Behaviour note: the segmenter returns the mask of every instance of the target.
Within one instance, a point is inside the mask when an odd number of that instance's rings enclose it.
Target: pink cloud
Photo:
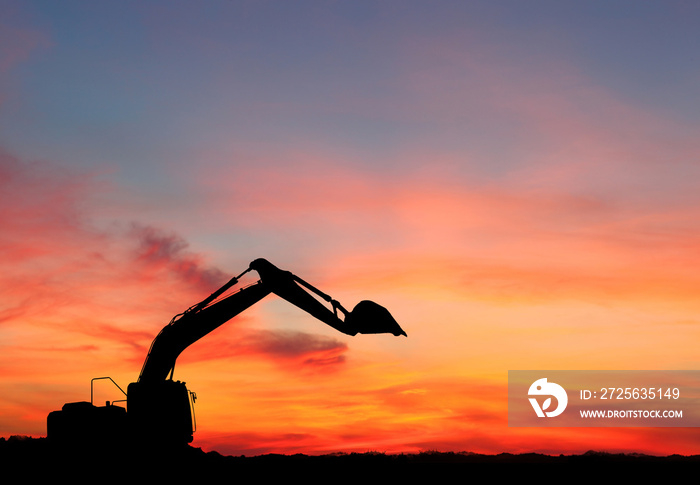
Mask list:
[[[136,260],[146,268],[153,271],[165,270],[173,273],[186,282],[203,289],[214,289],[222,285],[228,279],[222,270],[214,267],[205,267],[202,256],[187,251],[188,243],[179,235],[172,233],[167,233],[154,227],[137,224],[133,224],[129,236],[135,239],[137,246],[135,252]]]
[[[217,338],[206,338],[194,345],[183,354],[181,360],[184,364],[208,360],[251,358],[267,358],[277,362],[285,372],[314,371],[333,368],[344,363],[348,349],[347,344],[331,337],[290,330],[270,330],[245,328],[245,318],[242,323],[237,317],[235,322],[230,322],[235,328],[218,334]]]

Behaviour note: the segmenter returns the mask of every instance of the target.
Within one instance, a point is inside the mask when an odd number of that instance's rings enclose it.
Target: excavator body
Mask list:
[[[49,413],[47,420],[47,435],[50,443],[69,449],[80,449],[93,446],[108,447],[114,446],[116,448],[123,446],[129,439],[129,421],[125,407],[108,403],[104,406],[97,406],[85,401],[64,404],[61,410]]]

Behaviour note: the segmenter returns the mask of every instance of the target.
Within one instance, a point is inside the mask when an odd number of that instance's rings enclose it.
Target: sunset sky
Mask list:
[[[46,415],[67,402],[90,400],[90,378],[110,376],[123,388],[136,380],[153,338],[172,317],[201,300],[260,257],[305,279],[349,308],[367,298],[388,308],[409,336],[343,335],[273,295],[184,351],[174,373],[197,393],[195,446],[227,454],[438,451],[580,453],[589,450],[700,454],[699,428],[508,428],[507,409],[508,369],[691,370],[700,366],[700,3],[689,1],[181,1],[120,2],[0,0],[0,435],[46,436]],[[102,380],[95,384],[96,402],[120,399],[117,389]]]

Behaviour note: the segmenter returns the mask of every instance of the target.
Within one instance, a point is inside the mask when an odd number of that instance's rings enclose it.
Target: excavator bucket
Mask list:
[[[402,329],[387,309],[371,301],[365,300],[358,303],[346,317],[344,322],[350,327],[362,334],[370,334],[389,333],[398,336],[402,335],[407,336],[406,332]]]

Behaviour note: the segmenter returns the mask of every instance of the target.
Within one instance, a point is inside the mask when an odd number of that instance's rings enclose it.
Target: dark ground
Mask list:
[[[13,436],[8,439],[0,438],[0,465],[3,471],[15,470],[23,473],[25,477],[42,479],[71,477],[80,482],[88,479],[130,477],[135,473],[142,477],[150,476],[154,479],[202,478],[208,476],[239,478],[235,471],[254,469],[258,477],[296,470],[342,470],[355,473],[384,466],[399,466],[417,464],[453,464],[474,465],[474,469],[486,471],[495,478],[516,470],[510,465],[573,465],[579,470],[593,474],[612,467],[627,470],[641,470],[647,465],[690,465],[694,468],[700,465],[700,455],[685,456],[675,455],[662,457],[636,454],[614,454],[590,451],[581,455],[507,454],[488,455],[465,452],[426,452],[414,454],[354,453],[313,456],[298,454],[292,455],[224,456],[216,452],[205,452],[198,448],[190,447],[168,451],[146,448],[138,450],[110,449],[91,447],[66,449],[53,446],[45,439]],[[518,471],[513,477],[520,476],[522,469],[517,467]]]

